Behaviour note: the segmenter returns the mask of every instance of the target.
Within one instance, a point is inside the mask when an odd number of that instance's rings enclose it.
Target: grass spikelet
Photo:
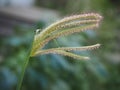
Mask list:
[[[81,56],[74,53],[71,53],[71,51],[75,51],[92,50],[100,47],[100,44],[90,45],[92,46],[75,47],[63,47],[57,48],[43,49],[44,46],[52,40],[53,40],[59,37],[64,36],[70,35],[72,34],[81,32],[87,30],[93,30],[98,27],[100,22],[102,18],[103,17],[96,13],[90,13],[86,14],[74,15],[72,16],[66,17],[52,24],[46,28],[44,29],[40,32],[39,31],[41,30],[36,30],[36,33],[33,39],[33,42],[31,43],[32,49],[31,47],[27,57],[26,58],[22,67],[22,70],[21,75],[18,81],[17,90],[21,90],[21,87],[25,71],[26,68],[28,64],[30,56],[31,57],[33,57],[38,55],[51,54],[57,54],[70,57],[75,59],[82,60],[89,60],[90,58],[85,56]]]
[[[96,13],[88,13],[90,14],[85,14],[75,15],[68,17],[66,17],[52,24],[46,28],[38,34],[36,34],[34,39],[33,46],[31,53],[31,56],[35,56],[39,54],[44,54],[55,53],[60,54],[65,56],[65,55],[69,56],[69,51],[80,50],[78,51],[85,50],[92,50],[97,48],[101,45],[99,44],[89,46],[77,47],[64,47],[58,48],[44,49],[46,50],[42,49],[47,43],[48,43],[52,40],[53,40],[62,36],[65,36],[70,35],[74,33],[78,33],[86,30],[93,30],[98,27],[100,22],[102,18],[103,17]],[[73,56],[72,54],[71,58]],[[71,53],[70,54],[71,56]]]
[[[82,22],[84,20],[94,20],[101,21],[102,18],[103,17],[96,13],[87,13],[89,14],[85,14],[75,15],[63,18],[63,19],[56,22],[52,24],[46,28],[38,35],[37,34],[36,40],[37,42],[37,40],[41,42],[41,40],[45,39],[45,38],[53,32],[56,31],[58,31],[60,26],[63,26],[64,28],[65,24],[71,23],[69,22],[73,22],[73,24],[75,25],[74,21],[75,23],[76,21],[76,23],[81,21]],[[78,24],[81,25],[81,23]],[[99,23],[98,21],[97,23]]]
[[[57,54],[70,57],[75,59],[82,60],[89,60],[89,57],[82,56],[78,55],[68,52],[62,50],[58,50],[53,49],[49,50],[45,50],[36,52],[35,55],[40,55],[53,53],[51,54]]]

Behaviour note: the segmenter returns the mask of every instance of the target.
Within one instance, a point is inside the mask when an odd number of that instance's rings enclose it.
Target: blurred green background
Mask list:
[[[64,46],[78,46],[91,45],[96,43],[100,43],[102,44],[101,48],[93,51],[77,52],[78,54],[83,55],[90,56],[92,60],[88,61],[80,61],[58,55],[45,55],[31,58],[24,77],[22,88],[22,90],[120,90],[120,32],[120,0],[0,0],[0,90],[15,90],[23,61],[24,61],[28,50],[30,46],[32,34],[39,27],[41,30],[60,18],[71,15],[84,13],[95,12],[100,14],[104,17],[101,23],[100,28],[95,31],[88,31],[69,36],[56,39],[57,43],[54,41],[49,43],[45,48],[57,47]]]

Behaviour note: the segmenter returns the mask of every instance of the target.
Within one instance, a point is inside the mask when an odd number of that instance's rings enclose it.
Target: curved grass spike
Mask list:
[[[91,13],[87,14],[75,15],[68,17],[64,18],[61,20],[57,22],[52,24],[48,27],[44,29],[45,30],[40,33],[38,39],[40,37],[44,39],[44,37],[48,36],[46,35],[56,30],[58,30],[57,27],[58,26],[64,25],[64,24],[75,21],[76,19],[76,21],[85,20],[92,20],[90,19],[95,20],[101,20],[102,17],[98,14],[94,13]]]
[[[48,27],[43,30],[40,34],[36,36],[36,43],[37,41],[37,40],[41,42],[41,40],[42,40],[52,33],[52,32],[57,31],[58,31],[60,26],[62,25],[65,26],[65,24],[70,24],[68,23],[73,22],[74,25],[76,25],[75,21],[76,22],[77,22],[85,20],[98,20],[98,23],[102,18],[99,14],[93,13],[88,13],[90,14],[85,14],[75,15],[64,18],[63,19],[52,24]],[[36,44],[35,41],[34,43]],[[80,23],[79,25],[81,25]]]
[[[89,46],[77,47],[63,47],[53,48],[45,50],[38,50],[35,54],[35,55],[44,54],[48,54],[53,52],[54,54],[54,51],[58,50],[69,51],[79,51],[92,50],[96,49],[100,47],[100,44],[96,44],[94,45]]]
[[[37,51],[35,55],[39,55],[42,54],[40,55],[46,54],[50,54],[50,53],[54,54],[58,54],[70,57],[75,59],[88,60],[89,60],[89,57],[77,55],[69,52],[67,52],[61,49],[50,49],[52,50],[47,50],[43,51],[45,50],[38,52]]]
[[[61,19],[63,20],[58,21],[55,23],[54,23],[46,28],[38,34],[36,35],[35,36],[35,37],[32,50],[31,55],[31,56],[35,56],[35,54],[38,50],[42,50],[43,47],[52,40],[62,36],[66,36],[71,34],[76,33],[87,30],[91,30],[98,27],[100,22],[102,18],[103,17],[98,14],[94,13],[91,13],[89,14],[74,15],[69,17],[68,17]]]
[[[63,36],[71,35],[72,34],[81,32],[87,30],[92,30],[98,27],[100,22],[102,18],[103,17],[96,13],[89,13],[87,14],[74,15],[72,16],[66,17],[52,24],[51,25],[44,29],[43,29],[39,34],[37,29],[37,34],[35,34],[33,39],[34,39],[31,45],[32,45],[32,49],[31,47],[30,50],[26,59],[24,62],[22,69],[21,75],[18,81],[17,90],[20,90],[21,88],[22,83],[24,74],[25,72],[25,70],[29,61],[29,58],[32,57],[39,55],[48,54],[58,54],[80,60],[87,60],[91,58],[84,56],[82,56],[78,55],[70,51],[75,51],[92,50],[100,47],[100,44],[90,45],[92,46],[75,47],[62,47],[46,49],[43,49],[44,46],[52,40],[56,40],[55,39],[60,37]]]

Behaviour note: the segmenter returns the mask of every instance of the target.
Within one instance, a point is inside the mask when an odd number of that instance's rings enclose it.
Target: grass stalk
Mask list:
[[[31,52],[33,44],[34,37],[35,33],[33,32],[32,31],[33,36],[32,34],[32,39],[30,47],[27,55],[25,60],[24,60],[23,64],[20,75],[18,79],[18,83],[16,89],[17,90],[21,90],[21,88],[24,76],[25,72],[26,69],[29,62]]]

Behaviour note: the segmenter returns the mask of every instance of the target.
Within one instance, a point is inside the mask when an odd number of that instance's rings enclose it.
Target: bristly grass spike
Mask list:
[[[36,31],[36,35],[35,33],[34,39],[32,43],[32,48],[30,48],[30,52],[29,52],[27,57],[25,61],[24,59],[24,64],[22,68],[21,74],[18,82],[17,89],[18,90],[22,89],[21,88],[22,83],[25,71],[26,68],[29,61],[29,58],[32,57],[39,55],[48,54],[57,54],[70,57],[71,58],[77,59],[80,60],[88,60],[91,58],[84,56],[78,55],[70,51],[78,51],[89,50],[93,50],[100,47],[100,44],[90,45],[91,46],[75,47],[62,47],[46,49],[43,49],[44,46],[52,40],[54,40],[59,37],[70,35],[76,33],[77,33],[88,30],[93,30],[97,28],[98,28],[99,25],[101,20],[102,20],[102,16],[96,13],[89,13],[87,14],[74,15],[67,17],[66,17],[52,24],[41,31],[42,30],[38,29]]]
[[[87,30],[94,30],[96,27],[97,29],[102,18],[103,17],[96,13],[88,13],[90,14],[86,14],[74,15],[69,17],[63,18],[63,19],[52,24],[36,35],[33,43],[33,47],[31,53],[31,57],[38,55],[48,54],[51,53],[55,53],[70,57],[70,54],[69,56],[71,50],[80,50],[78,51],[85,50],[92,50],[97,48],[101,45],[100,44],[92,45],[93,46],[79,47],[65,47],[55,48],[47,49],[43,49],[44,46],[52,40],[53,40],[59,37],[64,36],[70,35],[72,34],[81,32]],[[87,58],[82,58],[78,57],[80,58],[75,58],[78,59],[85,59]],[[69,51],[69,55],[68,53]]]

